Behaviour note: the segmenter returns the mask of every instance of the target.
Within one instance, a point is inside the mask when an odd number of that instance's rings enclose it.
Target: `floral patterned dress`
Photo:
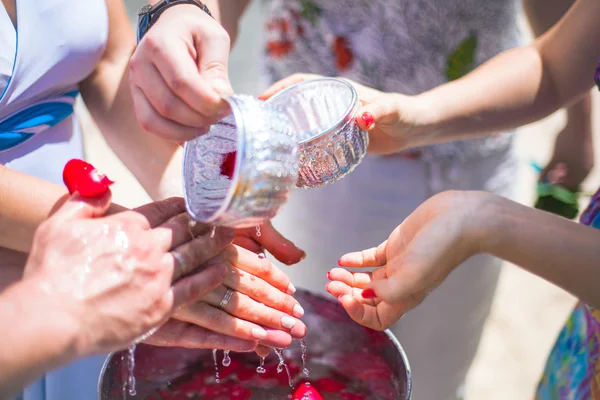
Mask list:
[[[538,400],[600,400],[600,311],[583,304],[578,304],[566,323],[560,334],[548,359],[547,364],[538,388],[536,398]],[[589,206],[581,218],[581,223],[600,229],[600,189],[593,197]]]

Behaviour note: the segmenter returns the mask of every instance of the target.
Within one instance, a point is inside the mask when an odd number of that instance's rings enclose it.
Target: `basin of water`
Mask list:
[[[99,400],[185,400],[200,399],[223,400],[290,400],[293,390],[309,381],[326,400],[409,400],[411,396],[411,373],[407,358],[400,344],[390,331],[374,331],[354,323],[336,301],[298,289],[295,296],[305,310],[303,320],[308,329],[306,339],[307,352],[306,364],[309,374],[308,378],[303,371],[301,342],[295,341],[283,354],[289,377],[285,368],[278,368],[280,360],[273,350],[264,362],[264,373],[258,373],[257,368],[261,363],[260,357],[253,353],[230,353],[231,362],[223,364],[224,353],[220,350],[216,356],[219,379],[217,384],[214,353],[209,349],[205,350],[161,347],[139,344],[135,352],[135,395],[130,395],[128,386],[130,370],[129,355],[127,350],[111,354],[106,361],[99,382]]]

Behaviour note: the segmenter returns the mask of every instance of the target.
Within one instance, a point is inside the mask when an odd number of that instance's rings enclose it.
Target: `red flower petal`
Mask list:
[[[228,177],[229,179],[233,179],[234,173],[235,172],[236,158],[237,153],[234,151],[235,152],[230,152],[226,154],[224,158],[220,167],[220,171],[221,175]]]
[[[343,390],[347,387],[344,383],[338,381],[332,378],[325,377],[325,378],[318,379],[315,383],[315,386],[319,391],[329,393],[337,393]]]
[[[302,384],[298,388],[294,393],[291,400],[323,400],[323,398],[318,392],[312,385]]]
[[[99,173],[92,165],[82,160],[76,159],[71,159],[65,166],[63,172],[63,181],[69,191],[70,195],[77,191],[82,197],[93,197],[101,195],[107,192],[109,188],[114,182],[112,181],[104,175]]]

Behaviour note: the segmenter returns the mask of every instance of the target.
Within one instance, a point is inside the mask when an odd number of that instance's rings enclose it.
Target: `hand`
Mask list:
[[[174,316],[176,319],[229,336],[250,341],[258,341],[263,345],[281,348],[290,346],[292,338],[303,338],[306,332],[306,326],[298,319],[304,315],[304,310],[292,296],[295,290],[288,277],[268,260],[240,247],[231,245],[209,263],[228,265],[229,272],[223,284],[194,303],[177,311]],[[230,300],[222,309],[220,304],[229,288],[233,289]],[[236,350],[231,348],[216,346],[218,348]]]
[[[207,132],[210,125],[216,122],[229,112],[229,108],[222,96],[233,93],[227,74],[230,45],[229,36],[220,24],[195,5],[177,5],[166,10],[141,40],[130,62],[130,84],[137,117],[142,127],[149,132],[177,141],[187,141]]]
[[[236,230],[236,236],[233,243],[257,254],[263,253],[267,251],[275,257],[279,261],[287,265],[292,265],[301,261],[306,257],[306,253],[289,240],[287,239],[272,226],[271,222],[267,221],[260,225],[258,229],[254,227]],[[260,228],[260,236],[258,233]]]
[[[396,228],[385,242],[374,248],[344,255],[339,262],[340,266],[352,268],[377,267],[372,273],[360,272],[353,272],[340,268],[332,269],[328,275],[331,281],[327,285],[328,292],[337,297],[352,319],[361,324],[376,330],[386,329],[400,319],[402,315],[422,302],[428,293],[440,285],[453,269],[479,251],[480,236],[477,227],[483,223],[477,220],[478,211],[495,198],[491,194],[475,192],[446,192],[435,196],[425,202]]]
[[[589,125],[581,127],[576,123],[568,123],[565,127],[557,136],[555,142],[553,155],[550,161],[546,167],[541,173],[540,180],[546,180],[554,184],[560,185],[573,191],[579,191],[582,183],[592,170],[594,163],[593,145],[591,141],[592,136],[591,129]],[[587,132],[582,132],[582,130],[587,130]]]
[[[416,107],[412,106],[416,102],[410,97],[395,93],[385,93],[350,80],[343,78],[354,86],[362,106],[358,111],[356,120],[360,128],[369,132],[369,141],[368,152],[374,154],[393,154],[417,146],[417,118]],[[314,74],[295,74],[276,82],[259,97],[263,99],[267,99],[289,86],[305,81],[322,77]]]
[[[110,194],[99,198],[83,199],[78,196],[71,197],[55,214],[41,225],[36,233],[29,259],[26,265],[24,279],[37,285],[57,304],[65,308],[60,311],[68,317],[74,327],[76,353],[80,356],[111,351],[127,346],[137,338],[165,321],[176,310],[217,287],[224,281],[227,268],[222,264],[210,264],[196,274],[178,279],[183,275],[189,273],[199,265],[198,258],[216,256],[233,238],[233,231],[223,231],[207,242],[204,238],[191,240],[187,220],[180,216],[186,209],[181,199],[171,199],[147,205],[135,211],[125,211],[114,215],[102,217],[110,206]],[[190,267],[188,272],[178,269],[173,254],[169,251],[176,250]]]

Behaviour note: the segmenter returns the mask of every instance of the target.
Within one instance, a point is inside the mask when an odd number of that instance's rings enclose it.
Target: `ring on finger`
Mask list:
[[[178,278],[184,275],[185,275],[185,261],[183,256],[178,251],[174,250],[170,252],[175,260],[174,275],[177,279]]]
[[[230,288],[227,288],[227,289],[224,296],[219,305],[219,307],[221,310],[225,310],[229,303],[233,294],[234,290]]]

